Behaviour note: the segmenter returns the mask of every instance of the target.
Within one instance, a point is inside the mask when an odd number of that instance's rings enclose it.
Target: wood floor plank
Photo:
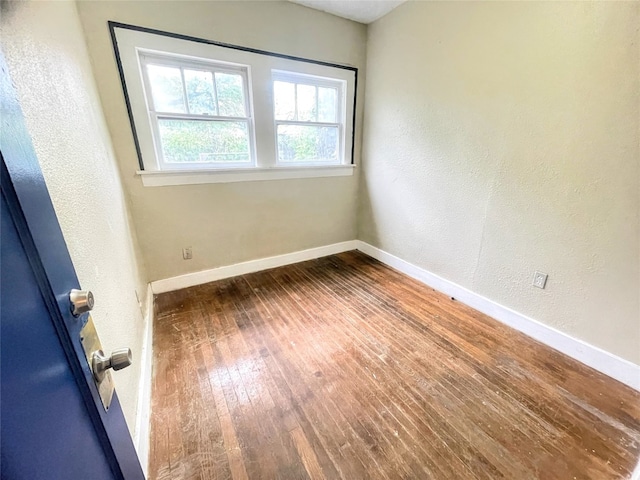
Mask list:
[[[286,318],[287,322],[266,322],[267,328],[263,330],[264,337],[269,344],[277,345],[277,348],[270,348],[273,358],[277,363],[283,374],[289,387],[294,394],[298,405],[315,424],[323,426],[331,425],[330,429],[320,430],[321,437],[327,441],[337,443],[333,446],[342,459],[342,466],[345,474],[351,478],[366,478],[366,473],[369,466],[368,458],[362,446],[355,441],[355,433],[338,408],[330,408],[323,402],[318,402],[315,393],[303,379],[312,376],[317,369],[317,365],[310,365],[307,349],[299,349],[302,339],[295,341],[288,340],[295,329],[292,324],[293,319],[283,310],[281,304],[271,302],[271,296],[263,293],[268,291],[270,281],[262,285],[257,294],[261,302],[255,306],[268,317],[275,316]],[[294,364],[286,360],[295,356],[299,361]]]
[[[415,370],[413,370],[411,365],[409,365],[405,360],[404,364],[394,371],[398,370],[402,371],[403,370],[409,369],[413,377],[414,373],[415,375]],[[408,338],[402,341],[400,342],[402,343],[408,343],[409,339]],[[379,376],[384,375],[384,369],[383,371],[378,373]],[[455,397],[454,399],[450,399],[449,402],[456,402],[456,401]],[[430,358],[430,367],[433,367],[433,363]]]
[[[413,374],[414,372],[409,365],[404,364],[401,368],[396,369],[394,373],[391,377],[387,383],[388,386],[395,382],[396,379],[392,377],[402,378],[402,374],[409,370]],[[434,411],[433,413],[423,409],[421,412],[418,412],[417,417],[419,418],[420,415],[426,415],[433,420]],[[457,444],[460,442],[456,440],[455,435],[458,433],[454,431],[449,434],[454,436],[449,440],[448,438],[446,443],[453,444]],[[386,374],[385,370],[376,370],[378,377],[382,379]],[[477,454],[473,454],[470,458],[471,463],[477,459]],[[451,425],[443,425],[444,428],[439,429],[438,433],[441,433]],[[409,391],[411,387],[407,388],[405,388],[398,390],[405,394],[405,391]],[[451,461],[450,457],[447,462],[441,462],[440,464],[441,466],[446,465]],[[406,404],[410,401],[405,399],[400,401]],[[463,456],[468,452],[457,452]],[[493,471],[492,475],[494,478],[497,473]],[[370,366],[371,370],[376,368],[374,366]],[[360,363],[364,363],[364,359],[363,361],[362,358]],[[390,367],[387,363],[385,367]],[[449,474],[441,473],[444,475],[451,475]],[[457,440],[461,439],[458,435]],[[368,339],[372,338],[368,335]],[[349,329],[347,328],[345,331]]]
[[[254,327],[247,336],[249,343],[256,347],[267,369],[266,375],[262,380],[268,387],[276,406],[273,412],[276,421],[281,420],[283,427],[288,431],[301,428],[312,447],[327,478],[338,478],[339,474],[332,460],[327,454],[327,450],[318,435],[312,423],[304,412],[281,371],[274,360],[274,354],[279,354],[280,349],[276,346],[270,346],[265,343],[265,337],[261,329],[263,325],[262,319],[256,309],[249,307],[243,307],[248,319]]]
[[[378,440],[375,426],[366,415],[367,410],[359,408],[359,399],[353,398],[334,404],[334,408],[340,412],[342,418],[350,419],[351,432],[357,436],[366,447],[362,462],[368,462],[382,472],[394,466],[388,459],[381,458],[380,461],[366,451],[376,449],[379,457],[384,456],[384,450]],[[329,361],[323,355],[324,349],[317,347],[321,337],[321,332],[313,331],[311,336],[314,340],[300,346],[308,354],[307,358],[313,362],[307,372],[309,378],[308,382],[313,391],[325,391],[331,388],[342,388],[343,392],[348,390],[342,377],[348,374],[345,368],[337,369],[337,362]],[[305,327],[303,320],[310,315],[298,305],[293,305],[288,315],[292,319],[291,326],[295,332],[302,332]],[[275,277],[273,282],[269,281],[273,286],[277,284]],[[331,377],[331,384],[327,381]],[[356,412],[354,407],[359,409]]]
[[[150,479],[455,479],[628,479],[640,456],[640,393],[635,391],[356,251],[332,256],[160,295],[155,298],[154,354]]]
[[[335,348],[327,348],[326,342],[322,348],[317,348],[318,338],[315,334],[309,347],[320,351],[341,351],[344,355],[343,360],[339,362],[331,361],[327,362],[328,368],[333,369],[335,365],[341,365],[344,372],[344,376],[348,378],[356,378],[359,376],[369,376],[372,374],[362,369],[356,370],[349,367],[349,354],[338,342],[334,342]],[[317,304],[311,303],[312,310],[324,311],[321,319],[317,317],[312,320],[318,325],[324,325],[322,331],[328,333],[330,338],[338,338],[346,333],[346,330],[332,330],[332,323],[341,319],[332,317],[331,309],[321,303]],[[367,409],[365,405],[361,403],[363,399],[371,398],[376,395],[372,392],[360,390],[358,395],[345,402],[347,405],[354,404],[362,413],[372,409]],[[388,468],[395,472],[401,472],[405,465],[403,464],[398,465],[394,464],[391,458],[382,459],[383,466]],[[371,444],[370,447],[374,447],[379,450],[383,457],[386,453],[386,449],[380,447],[387,446],[387,438],[382,437],[376,442]],[[373,425],[369,428],[365,427],[360,436],[363,442],[367,443],[370,436],[375,427]],[[398,437],[397,433],[399,429],[395,428],[386,431],[394,433],[393,442],[402,441],[402,437]],[[432,475],[428,469],[425,471],[413,472],[413,476]],[[372,423],[376,424],[380,423],[381,417],[374,415],[375,419]],[[294,317],[303,317],[303,311],[299,311],[295,313]],[[360,387],[368,390],[367,383],[362,383]],[[282,279],[278,280],[277,277],[273,279],[282,286]],[[329,319],[329,323],[323,324],[323,319]],[[292,282],[284,282],[290,285]],[[307,297],[302,293],[302,297]],[[300,294],[296,298],[301,298]],[[410,448],[406,450],[410,453]],[[393,452],[393,448],[389,449]]]
[[[269,453],[271,460],[276,463],[278,475],[295,478],[306,478],[307,474],[298,449],[290,432],[294,429],[300,430],[299,424],[293,419],[284,415],[283,410],[291,411],[287,405],[282,409],[283,397],[277,390],[274,382],[270,375],[263,359],[262,347],[252,344],[256,334],[249,315],[243,306],[247,300],[246,294],[236,287],[230,297],[234,302],[234,312],[235,320],[244,335],[235,337],[246,359],[250,359],[250,368],[251,374],[244,383],[250,384],[252,389],[256,390],[255,394],[256,408],[258,412],[269,412],[269,415],[261,415],[262,419],[268,430],[267,443],[264,447]],[[277,405],[274,401],[274,396],[281,403]],[[261,381],[255,381],[258,377]]]
[[[320,480],[324,478],[324,475],[314,451],[311,445],[300,427],[295,427],[290,433],[294,441],[294,443],[307,472],[311,480]]]
[[[466,346],[469,348],[470,348],[470,346]],[[458,383],[460,382],[455,382]]]

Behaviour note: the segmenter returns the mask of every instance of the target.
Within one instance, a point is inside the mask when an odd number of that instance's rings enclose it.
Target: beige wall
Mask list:
[[[640,141],[640,2],[602,2],[408,2],[368,27],[366,111],[359,216],[359,238],[499,303],[640,365],[639,177]],[[530,286],[535,269],[549,273],[548,286],[544,291]]]
[[[134,172],[139,168],[106,21],[112,20],[282,53],[364,68],[365,62],[366,26],[286,2],[224,2],[154,1],[98,2],[80,2],[78,6],[101,98],[126,188],[131,197],[132,214],[151,281],[177,275],[354,239],[356,235],[357,174],[352,177],[326,178],[180,186],[144,187]],[[184,246],[193,246],[193,260],[182,260]],[[360,156],[360,131],[356,135],[356,162]],[[358,125],[362,124],[362,95],[358,110]]]
[[[93,289],[98,300],[94,316],[107,350],[129,344],[136,355],[134,367],[115,374],[129,426],[134,425],[143,323],[133,292],[144,295],[145,275],[127,214],[127,199],[151,280],[351,239],[358,237],[488,298],[631,361],[640,364],[640,198],[640,49],[638,3],[505,3],[409,2],[368,28],[358,24],[283,2],[103,2],[78,3],[82,30],[73,4],[52,2],[18,3],[2,19],[2,45],[18,88],[40,161],[82,285]],[[368,61],[363,175],[351,177],[145,188],[135,174],[137,161],[106,24],[110,19],[290,54],[358,66],[363,86],[367,37]],[[530,286],[535,268],[551,274],[546,290]],[[188,245],[194,248],[194,260],[182,261],[180,249]],[[84,218],[71,214],[82,198]],[[356,132],[356,160],[360,158],[360,131]],[[358,123],[362,125],[362,95],[358,102]],[[102,116],[100,99],[106,116],[109,132]]]
[[[134,364],[130,367],[114,374],[117,389],[130,431],[134,434],[139,381],[144,320],[136,299],[136,288],[144,301],[146,293],[146,278],[137,254],[135,239],[128,217],[125,197],[93,78],[75,4],[71,2],[8,2],[3,6],[1,42],[35,148],[67,245],[82,287],[93,291],[96,301],[93,317],[104,347],[109,351],[126,345],[133,350]]]

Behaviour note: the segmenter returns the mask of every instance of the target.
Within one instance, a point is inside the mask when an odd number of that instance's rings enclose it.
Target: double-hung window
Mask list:
[[[139,166],[138,174],[145,186],[152,186],[352,175],[354,163],[354,118],[357,68],[298,58],[137,27],[110,22],[115,51],[131,123]]]
[[[157,159],[161,169],[207,168],[226,167],[247,167],[255,164],[252,145],[253,127],[247,92],[247,68],[242,66],[190,61],[173,57],[140,53],[141,71],[144,80],[146,97]]]
[[[274,114],[277,140],[277,159],[279,164],[342,164],[342,151],[344,127],[343,104],[344,82],[339,80],[295,74],[290,72],[274,71],[273,77]]]

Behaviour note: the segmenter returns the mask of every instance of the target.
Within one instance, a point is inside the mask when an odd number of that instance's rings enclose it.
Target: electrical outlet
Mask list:
[[[536,271],[533,278],[533,286],[543,289],[544,289],[547,281],[548,275],[544,273]]]
[[[183,248],[183,258],[184,260],[188,260],[193,258],[192,249],[192,247],[187,247]]]

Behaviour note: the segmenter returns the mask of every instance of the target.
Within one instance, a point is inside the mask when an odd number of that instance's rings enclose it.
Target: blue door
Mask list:
[[[88,320],[88,313],[76,317],[72,314],[69,296],[72,289],[81,289],[69,255],[12,86],[4,59],[0,53],[0,152],[1,156],[0,307],[0,404],[1,480],[109,480],[114,479],[143,480],[144,476],[116,394],[113,398],[108,410],[104,408],[80,339],[80,332]]]

